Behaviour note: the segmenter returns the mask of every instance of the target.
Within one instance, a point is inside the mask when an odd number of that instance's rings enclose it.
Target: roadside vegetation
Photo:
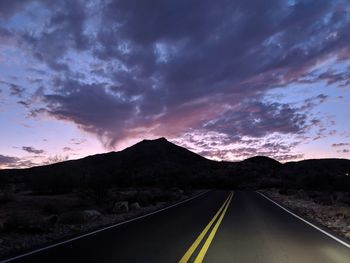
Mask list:
[[[107,189],[103,192],[99,192],[94,189],[89,189],[57,194],[46,194],[30,191],[16,191],[14,184],[0,190],[0,257],[7,255],[16,255],[29,249],[40,247],[71,237],[94,230],[151,212],[155,211],[196,194],[199,191],[185,191],[178,188],[152,188],[148,187],[138,188],[111,188]]]

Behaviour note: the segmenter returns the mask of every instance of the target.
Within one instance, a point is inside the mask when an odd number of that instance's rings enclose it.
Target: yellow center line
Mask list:
[[[203,260],[206,253],[221,223],[224,217],[227,210],[232,199],[232,195],[231,195],[229,200],[226,205],[218,220],[214,226],[208,237],[200,251],[197,257],[194,262],[195,263],[201,263]]]
[[[202,240],[213,224],[224,208],[232,196],[233,195],[231,191],[229,195],[220,208],[211,220],[200,234],[195,241],[187,251],[184,256],[183,256],[179,262],[180,263],[187,263],[193,253],[201,242]]]

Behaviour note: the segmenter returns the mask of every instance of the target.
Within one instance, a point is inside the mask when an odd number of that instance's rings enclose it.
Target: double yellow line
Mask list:
[[[224,217],[233,196],[233,192],[232,193],[231,191],[229,195],[220,208],[211,220],[203,230],[192,245],[191,246],[184,255],[179,262],[180,263],[187,263],[191,257],[194,252],[202,241],[205,236],[210,229],[212,230],[211,231],[206,239],[204,244],[195,259],[194,263],[198,263],[202,262],[206,253]],[[215,223],[214,227],[211,229],[211,228],[214,223]]]

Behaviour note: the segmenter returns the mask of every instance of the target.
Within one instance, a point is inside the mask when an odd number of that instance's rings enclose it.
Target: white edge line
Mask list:
[[[144,215],[129,219],[125,221],[114,224],[107,227],[102,228],[85,234],[57,243],[38,249],[19,255],[11,258],[0,261],[0,263],[4,263],[12,261],[27,256],[58,246],[76,240],[107,230],[127,223],[138,220],[163,211],[179,205],[185,203],[203,195],[209,192],[211,190],[207,190],[192,197],[178,202],[172,205],[163,208],[159,210],[154,211]]]
[[[276,205],[282,209],[295,217],[299,219],[305,223],[318,230],[329,237],[345,246],[345,247],[350,248],[350,244],[349,244],[342,240],[338,238],[326,231],[316,226],[305,219],[297,215],[281,205],[271,199],[264,194],[258,191],[256,192],[258,193],[262,196]]]

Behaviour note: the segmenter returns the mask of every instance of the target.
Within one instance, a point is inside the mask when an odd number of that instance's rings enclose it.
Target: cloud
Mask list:
[[[57,155],[49,156],[47,159],[47,160],[43,162],[44,165],[51,164],[55,163],[62,162],[69,160],[69,155],[63,155],[55,154]]]
[[[41,154],[45,152],[44,150],[38,149],[33,148],[35,147],[28,146],[24,146],[23,145],[22,150],[27,152],[30,153],[37,154]]]
[[[112,138],[119,135],[121,131],[119,128],[125,125],[124,121],[133,117],[136,113],[136,108],[133,102],[119,96],[113,96],[108,88],[103,84],[84,85],[76,81],[66,80],[60,83],[61,92],[58,94],[45,94],[42,99],[46,103],[46,107],[37,109],[33,111],[33,114],[42,113],[44,112],[61,120],[69,120],[74,122],[86,131],[96,134],[102,139],[107,138]]]
[[[319,95],[305,99],[303,102],[303,104],[300,110],[307,111],[311,110],[311,109],[320,104],[324,103],[328,98],[328,96],[323,94],[319,94]]]
[[[71,143],[75,145],[79,145],[84,144],[87,140],[86,139],[78,138],[72,138],[70,141]]]
[[[289,161],[295,161],[304,158],[304,154],[299,152],[295,152],[295,147],[299,145],[302,141],[291,135],[270,134],[263,138],[255,138],[249,137],[233,138],[229,135],[216,132],[195,131],[197,132],[193,132],[187,133],[181,138],[173,140],[173,142],[178,144],[206,157],[211,159],[218,160],[234,161],[241,160],[258,155],[270,157],[282,162]]]
[[[332,144],[332,147],[341,147],[350,145],[349,143],[336,143]]]
[[[24,7],[30,0],[2,0],[0,3],[0,18],[6,18],[10,17],[14,13]]]
[[[31,167],[35,165],[37,164],[35,162],[34,164],[31,160],[19,158],[17,157],[5,155],[0,154],[0,169],[13,168],[18,168]]]
[[[16,84],[0,80],[0,83],[5,85],[9,87],[10,93],[10,95],[20,97],[24,94],[25,90],[24,88]]]
[[[70,147],[63,147],[63,149],[61,149],[65,152],[72,151],[74,150]]]
[[[153,119],[160,114],[166,114],[161,120],[167,123],[167,118],[172,119],[180,104],[193,102],[206,96],[214,97],[223,94],[221,104],[235,104],[231,97],[255,99],[263,92],[274,86],[287,81],[305,65],[311,66],[315,57],[321,55],[327,48],[331,49],[331,43],[319,42],[311,44],[307,32],[314,31],[317,25],[329,30],[334,26],[323,23],[322,16],[331,10],[331,1],[325,1],[317,4],[313,1],[292,6],[285,5],[277,1],[266,3],[257,2],[249,4],[243,2],[227,3],[226,8],[215,8],[211,1],[207,1],[193,13],[194,6],[186,1],[174,4],[168,1],[155,2],[151,6],[129,1],[113,1],[103,8],[100,15],[103,20],[103,27],[97,33],[96,44],[93,49],[95,55],[103,61],[117,60],[126,70],[112,70],[108,77],[118,84],[110,90],[120,96],[129,106],[123,103],[117,103],[113,93],[106,93],[106,86],[95,84],[95,88],[77,81],[71,84],[71,94],[46,95],[45,100],[49,105],[49,113],[60,119],[71,120],[84,129],[105,138],[109,136],[111,143],[120,140],[127,129],[141,127],[147,122],[151,125]],[[276,124],[263,135],[272,130],[284,132],[298,131],[305,117],[298,113],[288,123]],[[96,111],[90,116],[86,115],[91,96],[97,95],[96,89],[100,93],[99,100],[94,101]],[[79,93],[82,110],[73,105],[72,100]],[[266,125],[273,124],[273,120],[263,118],[272,116],[261,114],[260,118]],[[283,118],[282,114],[292,114],[293,109],[283,108],[280,121],[289,121]],[[248,19],[247,13],[254,13],[253,19]],[[73,86],[80,86],[78,93]],[[213,37],[207,38],[209,30]],[[132,103],[131,100],[136,97],[140,98]],[[112,106],[107,111],[105,105]],[[58,111],[53,107],[60,105]],[[306,30],[300,31],[301,26]],[[276,49],[277,43],[281,47]],[[132,113],[139,110],[139,114]],[[71,21],[68,17],[66,23]]]
[[[10,156],[2,155],[0,153],[0,164],[1,166],[6,165],[10,165],[14,164],[19,161],[19,158]]]
[[[23,93],[24,93],[25,89],[15,84],[11,84],[10,94],[14,96],[22,97]]]
[[[46,15],[43,23],[33,22],[35,30],[29,28],[18,31],[8,28],[3,30],[9,37],[16,36],[17,45],[46,67],[45,75],[48,79],[31,85],[40,85],[40,89],[32,98],[22,99],[18,102],[31,112],[30,116],[35,117],[45,114],[57,119],[71,122],[81,129],[99,137],[106,147],[117,147],[121,141],[134,137],[165,136],[175,138],[194,131],[215,132],[229,136],[229,141],[234,142],[244,137],[263,138],[272,133],[301,135],[306,132],[311,123],[319,125],[320,119],[309,115],[308,111],[328,99],[327,95],[322,94],[305,100],[300,108],[288,103],[266,101],[264,95],[269,91],[296,83],[325,81],[329,84],[346,82],[349,76],[331,71],[324,73],[315,71],[314,67],[333,56],[344,60],[349,50],[349,8],[344,1],[319,0],[297,1],[293,4],[289,1],[225,1],[217,2],[205,0],[199,5],[191,1],[182,0],[176,1],[165,0],[148,3],[127,0],[109,1],[92,1],[87,4],[81,1],[43,1],[37,1],[39,11]],[[6,1],[4,19],[15,13],[22,13],[25,5],[30,5],[33,1]]]
[[[245,136],[258,137],[262,137],[275,132],[283,134],[295,134],[302,133],[307,126],[307,115],[298,111],[296,108],[291,108],[288,104],[272,103],[265,103],[257,101],[249,101],[239,105],[238,107],[232,110],[229,110],[221,115],[218,119],[212,120],[205,124],[204,128],[210,130],[214,130],[218,132],[240,137]]]

